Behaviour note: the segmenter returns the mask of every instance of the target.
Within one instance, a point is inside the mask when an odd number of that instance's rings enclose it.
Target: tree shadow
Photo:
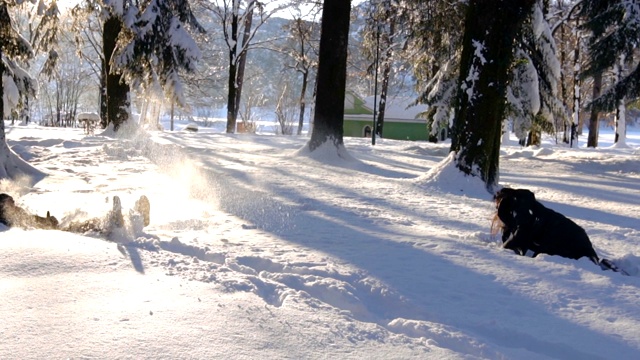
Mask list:
[[[523,265],[524,258],[514,256],[479,243],[463,242],[444,232],[440,237],[417,236],[412,232],[394,232],[367,219],[348,209],[338,208],[314,195],[293,191],[278,192],[275,198],[272,193],[258,190],[247,175],[238,170],[220,169],[213,160],[204,159],[196,152],[191,154],[185,149],[179,153],[155,151],[152,160],[161,165],[179,161],[187,162],[197,158],[205,182],[201,184],[216,198],[220,210],[231,214],[284,241],[329,254],[338,261],[354,266],[385,284],[400,295],[389,303],[361,294],[361,300],[371,313],[376,314],[375,322],[391,331],[417,337],[438,336],[433,333],[417,333],[408,329],[389,326],[391,320],[404,318],[427,322],[436,322],[501,346],[527,350],[535,354],[562,359],[599,359],[608,357],[625,358],[633,357],[639,351],[613,335],[602,334],[560,317],[544,306],[514,292],[508,287],[500,284],[498,274],[503,271],[517,273],[523,283],[535,284],[546,279],[540,278],[540,269]],[[496,270],[479,273],[462,264],[471,261],[494,264]],[[336,186],[331,190],[338,196],[360,196],[357,194],[345,194],[346,189]],[[465,351],[476,356],[473,350],[450,344],[454,351]],[[621,283],[616,274],[610,274],[611,281]],[[431,250],[441,246],[446,248],[435,253]],[[194,189],[197,194],[206,189]],[[381,207],[390,206],[380,202]]]
[[[145,274],[145,270],[143,262],[140,256],[139,250],[135,244],[118,244],[118,250],[130,259],[132,265],[136,271],[141,274]]]

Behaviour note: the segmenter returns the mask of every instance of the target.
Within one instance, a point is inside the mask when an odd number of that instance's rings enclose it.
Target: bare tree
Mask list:
[[[227,133],[234,133],[236,129],[236,123],[238,114],[239,98],[243,81],[244,69],[244,63],[246,59],[246,55],[259,28],[277,12],[289,6],[288,2],[272,1],[263,3],[256,0],[215,0],[208,2],[204,2],[200,5],[210,12],[220,23],[228,53],[228,85],[227,108],[227,122],[226,129]]]
[[[282,87],[282,89],[276,105],[275,111],[276,119],[278,126],[279,133],[282,135],[292,135],[294,126],[293,124],[294,114],[292,104],[288,101],[289,97],[289,90],[286,82]],[[300,129],[298,129],[298,134],[300,133]]]
[[[367,27],[365,33],[365,39],[366,47],[370,52],[369,56],[373,61],[369,68],[369,73],[373,73],[375,79],[381,81],[379,100],[377,106],[376,122],[374,131],[376,135],[383,136],[384,120],[392,66],[395,49],[398,45],[398,34],[396,29],[398,21],[398,3],[390,0],[384,0],[371,3],[370,15],[367,19]]]
[[[319,28],[314,20],[305,20],[309,18],[313,19],[318,10],[317,7],[313,7],[304,15],[298,6],[296,7],[293,20],[284,27],[288,31],[289,37],[287,44],[283,51],[287,56],[289,61],[285,63],[285,68],[295,70],[301,77],[300,93],[298,102],[299,106],[298,125],[297,134],[301,135],[303,129],[308,85],[311,80],[312,73],[317,66],[317,59],[319,39],[318,40]]]
[[[98,85],[99,101],[99,113],[103,127],[106,127],[107,123],[106,74],[106,68],[102,42],[103,40],[103,29],[101,19],[102,6],[100,0],[83,0],[71,10],[72,20],[71,29],[75,36],[76,50],[79,57],[90,66],[94,79]]]

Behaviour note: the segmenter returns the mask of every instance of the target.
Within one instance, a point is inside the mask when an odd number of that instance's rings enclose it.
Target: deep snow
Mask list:
[[[477,180],[465,178],[445,163],[449,145],[379,139],[374,147],[365,139],[344,138],[351,159],[340,159],[330,152],[309,154],[302,150],[309,138],[219,133],[219,127],[201,128],[199,132],[167,131],[116,139],[108,133],[86,136],[80,130],[6,125],[9,145],[24,159],[50,176],[31,186],[25,182],[0,182],[0,191],[11,193],[21,205],[43,215],[48,210],[64,222],[103,215],[110,209],[112,195],[120,195],[126,210],[144,193],[152,200],[151,225],[143,230],[132,225],[109,239],[54,231],[0,228],[0,359],[83,358],[223,358],[246,359],[268,358],[493,359],[640,359],[640,148],[640,132],[630,128],[626,147],[611,147],[611,131],[602,128],[599,149],[570,149],[548,138],[541,148],[520,148],[515,141],[502,146],[500,184],[531,189],[544,204],[567,215],[587,230],[599,255],[620,263],[632,276],[602,271],[586,259],[576,261],[553,256],[520,257],[502,248],[490,229],[493,209],[491,197]]]

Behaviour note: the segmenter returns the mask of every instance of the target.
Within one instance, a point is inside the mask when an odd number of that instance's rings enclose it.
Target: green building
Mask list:
[[[408,98],[388,98],[385,111],[385,116],[383,130],[383,138],[389,139],[406,140],[428,140],[427,124],[425,119],[418,118],[419,115],[427,109],[426,105],[421,105],[409,106],[412,100]],[[373,128],[373,97],[369,97],[365,99],[359,97],[351,92],[347,92],[345,98],[344,121],[344,136],[355,137],[371,137],[371,133]]]

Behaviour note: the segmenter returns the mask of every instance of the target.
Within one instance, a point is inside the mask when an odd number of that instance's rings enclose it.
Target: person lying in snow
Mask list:
[[[2,193],[0,196],[0,223],[8,227],[32,228],[43,229],[51,229],[60,230],[78,233],[85,233],[90,231],[94,231],[100,233],[109,233],[111,229],[124,227],[124,219],[122,213],[120,197],[114,195],[113,202],[113,207],[104,219],[95,218],[80,222],[73,222],[61,228],[58,220],[47,211],[46,216],[42,217],[31,213],[16,205],[14,199],[8,194]],[[148,226],[150,222],[150,203],[147,197],[143,195],[136,202],[133,210],[142,216],[144,226]]]

